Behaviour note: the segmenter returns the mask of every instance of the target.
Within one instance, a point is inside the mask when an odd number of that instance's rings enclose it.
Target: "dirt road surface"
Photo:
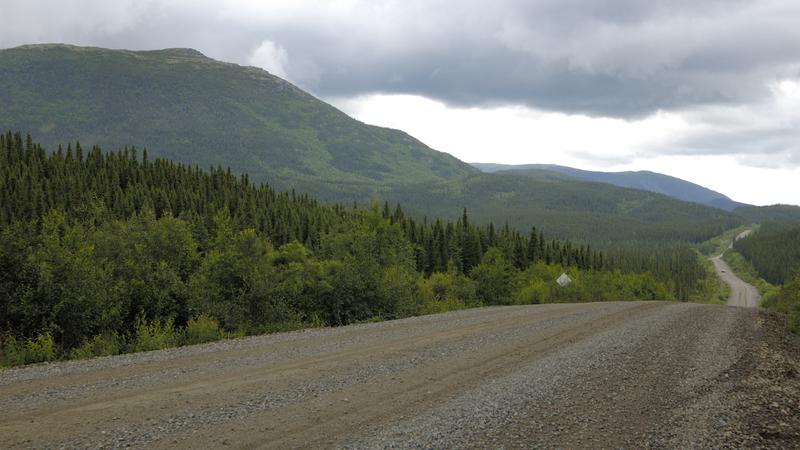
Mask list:
[[[727,305],[743,307],[756,307],[760,304],[761,298],[760,294],[755,287],[745,282],[735,275],[726,262],[722,260],[721,255],[711,258],[718,276],[726,283],[730,286],[731,290],[730,294],[727,300]]]
[[[0,371],[0,448],[106,448],[110,447],[201,448],[287,448],[620,447],[699,448],[727,446],[800,446],[800,420],[795,413],[800,405],[796,343],[788,344],[779,319],[754,309],[662,302],[614,302],[485,308],[371,324],[277,334],[139,354],[48,364]]]
[[[753,286],[740,279],[730,268],[726,262],[722,260],[722,254],[711,258],[711,260],[714,265],[717,275],[726,283],[730,286],[731,290],[729,297],[726,305],[744,307],[757,307],[761,301],[761,296],[758,290]],[[733,239],[728,248],[733,248],[734,241],[745,237],[750,234],[752,230],[745,230]]]

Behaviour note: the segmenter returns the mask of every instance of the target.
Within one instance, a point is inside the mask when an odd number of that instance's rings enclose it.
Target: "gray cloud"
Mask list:
[[[776,79],[800,77],[800,4],[793,0],[709,0],[705,1],[575,0],[498,0],[491,2],[440,0],[354,2],[350,5],[316,1],[281,2],[209,1],[133,2],[14,0],[4,10],[6,28],[0,30],[0,46],[52,41],[126,48],[194,47],[215,58],[247,64],[255,50],[267,40],[287,55],[282,66],[290,79],[323,97],[342,97],[372,93],[418,94],[459,106],[521,104],[540,109],[612,117],[638,117],[660,110],[675,110],[707,105],[736,105],[757,102],[770,95],[768,84]]]

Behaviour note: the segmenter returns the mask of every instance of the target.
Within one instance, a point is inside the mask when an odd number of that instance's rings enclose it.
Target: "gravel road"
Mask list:
[[[719,255],[711,258],[717,274],[722,280],[730,286],[731,291],[726,303],[731,306],[748,307],[757,307],[761,301],[761,296],[758,289],[737,277],[726,262],[722,260],[723,253]],[[745,230],[733,239],[728,248],[731,249],[734,241],[745,237],[750,234],[752,230]]]
[[[760,294],[756,288],[737,277],[725,261],[721,260],[721,255],[711,258],[718,276],[726,283],[730,286],[731,290],[726,305],[744,307],[756,307],[760,304],[761,298]]]
[[[798,369],[795,346],[781,346],[785,337],[775,319],[754,309],[664,302],[612,302],[485,308],[371,324],[277,334],[139,354],[40,365],[0,371],[0,448],[213,447],[323,448],[566,447],[674,447],[769,446],[777,442],[799,444],[798,425],[779,411],[796,411],[797,385],[785,382]],[[769,367],[758,356],[772,364],[784,364],[768,374],[786,374],[784,378],[762,382],[766,412],[742,409],[760,403],[749,398],[758,368]],[[757,427],[773,420],[776,428],[766,435]],[[774,385],[791,387],[774,393]]]

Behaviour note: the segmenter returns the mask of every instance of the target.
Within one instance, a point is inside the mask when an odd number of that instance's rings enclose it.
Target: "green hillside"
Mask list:
[[[766,206],[744,206],[736,209],[734,213],[742,217],[748,223],[760,223],[770,221],[791,222],[800,223],[800,206],[777,204]]]
[[[634,244],[686,241],[700,242],[738,225],[741,221],[739,217],[719,209],[673,199],[664,195],[639,190],[622,188],[607,184],[561,179],[557,176],[532,177],[510,173],[479,174],[446,182],[398,188],[387,194],[392,200],[401,200],[419,214],[432,214],[438,210],[452,217],[456,212],[451,205],[462,205],[471,211],[473,218],[478,221],[507,220],[512,227],[524,229],[534,223],[549,236],[576,239],[602,245],[623,242]]]
[[[33,133],[51,152],[66,142],[78,140],[87,148],[96,144],[110,150],[127,146],[146,147],[150,158],[161,157],[205,168],[212,165],[230,167],[234,173],[247,173],[252,181],[268,183],[276,188],[308,193],[320,200],[362,204],[374,197],[400,203],[417,216],[458,218],[466,206],[476,222],[506,222],[523,231],[536,224],[550,236],[599,243],[661,241],[701,241],[739,223],[741,219],[725,212],[647,192],[579,181],[553,174],[543,177],[528,177],[509,174],[485,174],[447,154],[435,151],[401,131],[366,125],[263,70],[212,60],[193,50],[179,49],[140,52],[56,45],[34,45],[0,51],[0,129]]]
[[[146,146],[150,154],[204,167],[212,165],[230,166],[235,172],[246,172],[259,181],[267,181],[279,188],[295,188],[332,201],[369,197],[383,186],[444,180],[478,171],[447,154],[434,151],[402,131],[365,125],[264,70],[216,61],[188,48],[140,52],[56,45],[36,45],[0,50],[0,124],[3,129],[24,130],[35,134],[48,149],[73,140],[115,149],[125,145]]]
[[[554,173],[586,181],[606,183],[621,187],[631,188],[664,194],[675,199],[698,203],[730,211],[745,205],[734,201],[725,195],[691,182],[674,177],[649,171],[597,172],[550,164],[535,164],[513,165],[472,163],[473,166],[485,172],[513,171],[532,176],[540,177],[542,173]]]

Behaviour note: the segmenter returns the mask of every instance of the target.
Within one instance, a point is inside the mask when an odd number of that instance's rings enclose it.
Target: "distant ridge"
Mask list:
[[[720,193],[691,182],[674,177],[650,171],[635,171],[613,172],[588,171],[559,165],[542,164],[509,165],[485,163],[472,163],[473,166],[485,172],[492,173],[510,171],[520,172],[533,171],[543,171],[554,172],[581,180],[605,183],[617,186],[643,190],[663,194],[676,199],[702,204],[728,211],[732,211],[739,207],[748,205],[735,201]]]

